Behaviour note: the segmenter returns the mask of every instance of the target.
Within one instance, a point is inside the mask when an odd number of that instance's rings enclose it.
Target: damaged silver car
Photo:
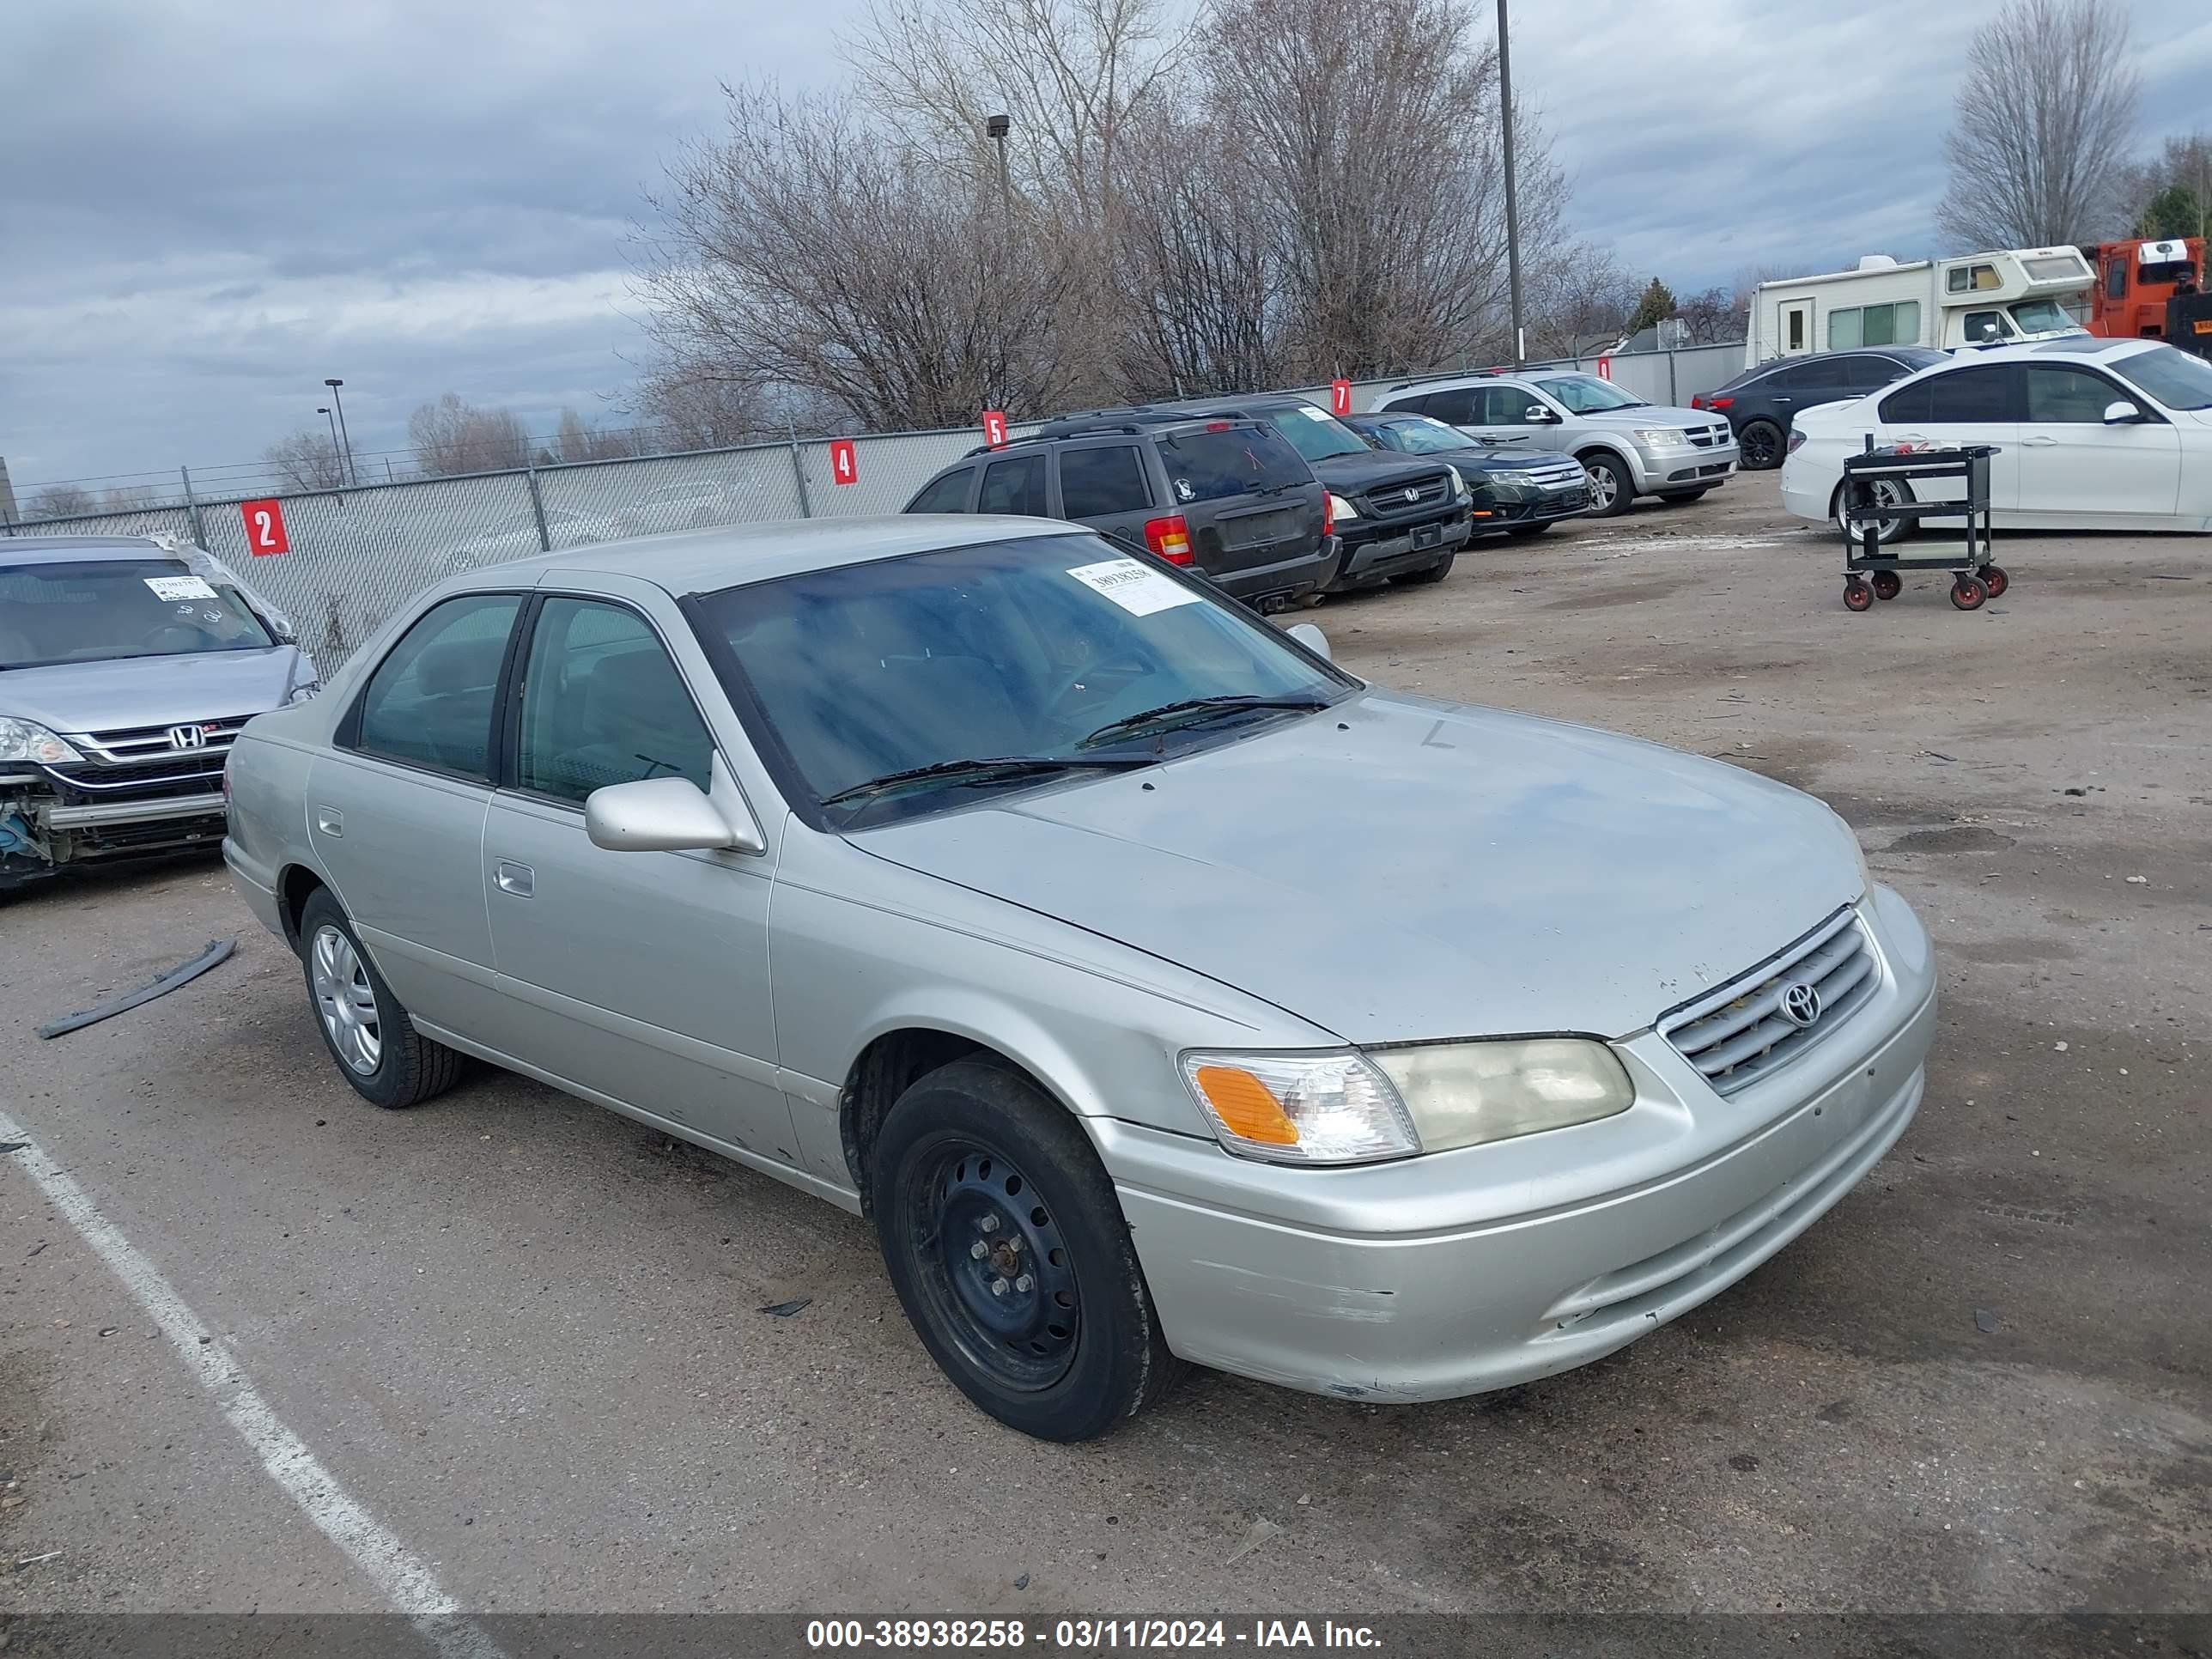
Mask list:
[[[284,617],[204,550],[166,538],[82,536],[18,537],[0,542],[0,893],[81,864],[219,843],[224,828],[223,769],[233,741],[250,717],[314,695],[317,673]]]

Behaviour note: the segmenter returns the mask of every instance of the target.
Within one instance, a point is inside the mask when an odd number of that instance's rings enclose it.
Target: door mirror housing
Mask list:
[[[1310,652],[1326,660],[1333,660],[1333,653],[1324,632],[1317,626],[1310,623],[1302,623],[1294,625],[1286,630],[1289,637],[1296,641]]]
[[[585,802],[585,830],[594,845],[610,851],[762,850],[758,835],[735,830],[721,808],[688,779],[663,777],[608,786],[592,792]]]
[[[1539,425],[1560,423],[1560,418],[1547,407],[1541,404],[1532,404],[1525,410],[1524,418],[1527,423]]]
[[[2147,419],[2144,411],[2132,402],[2123,399],[2107,404],[2103,416],[2104,423],[2110,425],[2140,423]]]

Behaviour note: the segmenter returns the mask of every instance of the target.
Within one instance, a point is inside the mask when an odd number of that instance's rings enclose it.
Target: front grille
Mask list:
[[[1585,486],[1589,474],[1579,464],[1571,460],[1532,467],[1527,470],[1527,476],[1540,486],[1549,489]]]
[[[181,721],[175,725],[64,735],[85,760],[41,768],[71,804],[109,803],[204,794],[218,789],[229,749],[250,715],[203,721]],[[193,730],[201,735],[200,745],[179,745],[174,738]]]
[[[1690,441],[1697,447],[1711,447],[1728,441],[1731,428],[1724,423],[1701,428],[1686,428]]]
[[[1452,495],[1448,476],[1439,473],[1376,489],[1367,494],[1362,500],[1363,511],[1386,517],[1398,517],[1447,501]]]
[[[1873,995],[1879,981],[1878,963],[1855,909],[1847,905],[1791,946],[1723,988],[1662,1016],[1659,1031],[1723,1096],[1732,1094],[1788,1064],[1848,1021]],[[1802,1024],[1784,1012],[1789,994],[1809,988],[1817,999],[1815,1017]]]

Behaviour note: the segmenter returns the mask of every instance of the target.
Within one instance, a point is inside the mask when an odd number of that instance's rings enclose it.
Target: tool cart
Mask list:
[[[1949,599],[1955,608],[1970,611],[2007,590],[2008,577],[1992,560],[1990,501],[1990,464],[1997,446],[1875,447],[1870,434],[1864,452],[1845,457],[1840,513],[1846,532],[1844,605],[1855,613],[1870,610],[1875,599],[1893,599],[1903,587],[1899,572],[1915,569],[1949,569],[1954,574]],[[1963,541],[1914,544],[1909,555],[1887,550],[1882,543],[1882,527],[1903,521],[1904,531],[1928,518],[1965,519]],[[1963,483],[1963,498],[1928,499],[1938,483]]]

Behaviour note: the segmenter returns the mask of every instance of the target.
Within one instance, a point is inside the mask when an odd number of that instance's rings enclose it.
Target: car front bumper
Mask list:
[[[1632,462],[1639,494],[1714,486],[1735,474],[1740,458],[1739,446],[1731,439],[1710,447],[1690,447],[1655,450],[1637,445],[1632,451]]]
[[[1368,582],[1424,568],[1465,546],[1473,531],[1468,511],[1462,507],[1449,520],[1362,538],[1345,538],[1345,550],[1336,585]],[[1426,535],[1431,529],[1438,532],[1433,540]]]
[[[1574,1202],[1520,1212],[1510,1183],[1485,1183],[1482,1172],[1498,1147],[1479,1147],[1355,1170],[1272,1171],[1284,1182],[1304,1183],[1305,1214],[1261,1213],[1265,1179],[1219,1179],[1231,1158],[1208,1143],[1115,1121],[1091,1123],[1119,1192],[1170,1347],[1195,1363],[1309,1391],[1382,1401],[1437,1400],[1511,1386],[1589,1363],[1691,1310],[1753,1270],[1829,1210],[1894,1144],[1918,1109],[1935,1020],[1935,972],[1924,935],[1901,902],[1886,895],[1876,938],[1885,976],[1880,993],[1851,1023],[1765,1083],[1725,1100],[1713,1094],[1664,1040],[1648,1031],[1619,1046],[1637,1072],[1692,1104],[1681,1120],[1742,1121],[1743,1133],[1624,1188],[1591,1192]]]

